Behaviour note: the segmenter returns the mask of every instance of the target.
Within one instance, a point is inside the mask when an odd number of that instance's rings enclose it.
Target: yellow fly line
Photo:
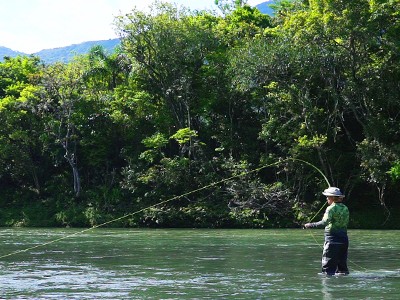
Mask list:
[[[233,179],[238,178],[254,173],[258,172],[263,169],[279,165],[288,161],[298,161],[308,165],[312,167],[318,171],[323,177],[329,186],[331,186],[326,176],[322,172],[322,171],[312,164],[306,161],[300,159],[292,158],[288,158],[266,165],[262,166],[253,170],[247,171],[224,179],[219,181],[214,182],[210,184],[194,190],[188,192],[165,200],[141,209],[106,222],[82,230],[50,241],[45,243],[39,244],[34,246],[19,250],[0,256],[0,259],[4,258],[21,253],[23,253],[42,247],[76,236],[94,229],[102,227],[120,220],[125,219],[132,216],[142,212],[148,209],[153,208],[158,206],[181,198],[195,193],[224,183]],[[324,205],[311,220],[315,218],[319,213],[325,205]]]

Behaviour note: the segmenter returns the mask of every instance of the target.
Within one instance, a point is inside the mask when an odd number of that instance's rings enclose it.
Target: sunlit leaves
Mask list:
[[[183,129],[179,129],[176,133],[171,136],[171,138],[176,140],[180,145],[182,145],[190,141],[192,138],[197,136],[197,132],[194,130],[189,129],[191,128],[181,128]]]
[[[389,175],[395,180],[399,180],[400,178],[400,161],[396,161],[393,165],[388,172]]]
[[[158,149],[163,147],[167,144],[168,140],[164,135],[158,132],[158,133],[144,139],[143,142],[144,145],[149,148]]]

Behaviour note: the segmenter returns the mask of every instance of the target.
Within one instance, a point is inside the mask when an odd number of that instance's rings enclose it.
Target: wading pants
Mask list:
[[[349,274],[349,271],[347,265],[348,245],[348,241],[347,237],[345,238],[340,238],[338,241],[334,238],[325,238],[325,240],[322,258],[322,272],[328,275],[343,274]]]

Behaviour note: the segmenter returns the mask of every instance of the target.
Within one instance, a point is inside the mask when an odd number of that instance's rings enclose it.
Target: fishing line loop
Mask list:
[[[152,205],[146,207],[136,211],[122,216],[94,226],[82,230],[50,241],[20,250],[15,251],[5,255],[0,256],[0,260],[1,259],[14,255],[21,253],[23,253],[42,247],[64,240],[98,228],[103,227],[114,222],[125,219],[149,209],[181,198],[209,188],[215,186],[216,186],[233,179],[238,178],[254,173],[258,172],[263,169],[270,167],[277,166],[286,162],[291,161],[298,161],[310,166],[319,172],[323,177],[328,185],[331,186],[327,178],[319,168],[312,164],[304,160],[295,158],[287,158],[270,164],[262,166],[258,168],[248,171],[220,180],[199,188],[171,198],[165,200]],[[322,207],[313,218],[314,219],[319,213],[323,207]]]

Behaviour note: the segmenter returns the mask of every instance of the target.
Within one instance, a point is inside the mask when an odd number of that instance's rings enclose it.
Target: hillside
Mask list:
[[[262,13],[267,14],[271,16],[274,14],[274,10],[270,7],[271,4],[275,4],[275,1],[271,0],[260,3],[261,4],[256,5],[256,6]]]
[[[1,46],[0,47],[0,61],[2,61],[5,56],[14,57],[20,55],[27,55],[21,52],[15,51],[11,49]]]
[[[74,56],[79,55],[86,54],[92,47],[96,45],[100,45],[104,47],[107,52],[113,52],[116,46],[120,43],[119,39],[109,39],[111,40],[90,41],[78,44],[74,44],[69,46],[52,49],[48,49],[42,50],[34,54],[34,55],[38,56],[47,63],[62,62],[67,62],[71,60]]]
[[[120,42],[119,39],[108,39],[110,40],[91,41],[85,42],[78,44],[74,44],[69,46],[51,49],[47,49],[31,54],[32,55],[40,57],[45,63],[49,64],[57,62],[66,62],[70,61],[73,57],[77,55],[81,55],[87,53],[92,47],[96,45],[100,45],[104,47],[107,52],[113,52],[116,46],[118,46]],[[25,53],[20,52],[4,47],[0,46],[0,61],[3,61],[4,56],[15,57],[19,55],[30,55]]]

